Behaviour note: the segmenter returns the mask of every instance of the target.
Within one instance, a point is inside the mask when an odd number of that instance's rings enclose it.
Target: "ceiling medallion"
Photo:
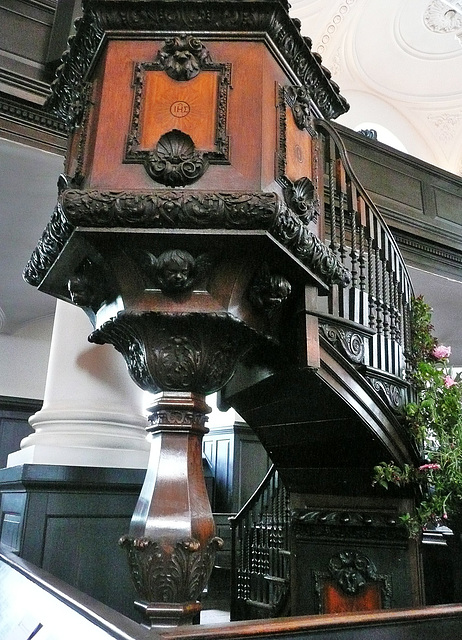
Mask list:
[[[462,0],[432,0],[428,6],[423,16],[426,27],[430,30],[437,33],[448,33],[462,31]]]

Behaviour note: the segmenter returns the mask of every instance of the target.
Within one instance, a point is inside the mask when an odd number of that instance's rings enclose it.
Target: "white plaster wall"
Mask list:
[[[23,325],[11,334],[0,334],[0,395],[26,398],[43,399],[44,394],[54,316],[51,315],[36,319]]]

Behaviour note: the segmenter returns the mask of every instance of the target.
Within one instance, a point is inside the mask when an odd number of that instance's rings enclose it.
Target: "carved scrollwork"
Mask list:
[[[320,207],[319,199],[316,197],[314,185],[308,177],[303,177],[294,182],[290,181],[285,175],[277,180],[283,185],[283,193],[285,201],[288,207],[293,211],[306,223],[317,219]]]
[[[122,226],[133,228],[176,228],[201,229],[205,228],[224,229],[260,229],[268,231],[300,260],[328,284],[348,285],[351,279],[349,270],[326,245],[308,229],[307,225],[293,212],[286,208],[275,193],[213,193],[196,191],[190,194],[183,191],[153,192],[106,192],[66,189],[61,194],[55,211],[25,270],[24,277],[31,284],[38,286],[54,262],[76,226],[88,226],[93,228]]]
[[[212,61],[209,52],[200,40],[193,36],[190,35],[186,36],[175,36],[167,38],[163,47],[157,54],[156,61],[159,65],[167,74],[171,78],[178,81],[187,81],[197,76],[203,68],[211,65]]]
[[[393,411],[400,411],[404,406],[406,401],[405,398],[404,389],[391,381],[369,375],[366,376],[368,381],[379,395],[389,406]]]
[[[111,343],[124,357],[131,377],[141,388],[155,393],[159,391],[189,391],[208,394],[218,390],[226,383],[233,374],[239,358],[251,348],[258,335],[243,323],[225,314],[187,313],[182,314],[147,312],[145,313],[122,313],[104,324],[89,336],[90,341],[98,344]]]
[[[271,227],[282,206],[276,193],[225,192],[221,193],[200,191],[188,192],[181,190],[138,192],[121,191],[103,192],[92,190],[87,191],[70,189],[63,194],[63,206],[67,217],[73,225],[88,225],[94,227],[110,227],[115,226],[155,228],[185,227],[189,228],[258,229]]]
[[[372,560],[363,554],[355,551],[346,550],[334,555],[328,560],[327,572],[313,571],[315,590],[318,601],[319,613],[328,613],[323,608],[323,590],[326,582],[332,582],[347,595],[354,598],[360,594],[366,586],[375,583],[379,590],[381,607],[388,610],[391,606],[392,592],[391,579],[389,575],[379,574]]]
[[[307,510],[296,510],[293,514],[293,532],[296,539],[303,540],[307,538],[330,539],[342,540],[349,539],[368,541],[376,541],[405,542],[408,538],[408,532],[397,514],[377,511],[368,512],[346,511],[324,511],[305,509]]]
[[[58,202],[54,210],[50,220],[44,230],[23,272],[23,277],[26,282],[34,286],[38,286],[60,253],[71,234],[74,228],[67,220],[60,202]]]
[[[207,153],[197,151],[189,135],[175,129],[161,136],[154,150],[148,153],[144,161],[144,165],[148,174],[153,180],[170,187],[184,186],[193,183],[203,175],[209,165]]]
[[[328,569],[331,575],[344,592],[350,595],[356,595],[368,582],[377,580],[377,571],[375,566],[367,556],[353,551],[343,551],[331,557],[328,563]]]
[[[132,578],[136,589],[141,598],[148,602],[178,603],[198,600],[206,584],[212,569],[216,551],[222,547],[223,541],[217,537],[212,538],[204,548],[197,540],[187,540],[178,542],[174,545],[162,544],[149,538],[133,538],[129,536],[123,536],[118,543],[127,551]]]
[[[320,330],[326,339],[337,348],[339,348],[350,361],[356,364],[362,363],[364,359],[365,349],[364,337],[356,332],[339,327],[330,325],[326,323],[320,323]]]

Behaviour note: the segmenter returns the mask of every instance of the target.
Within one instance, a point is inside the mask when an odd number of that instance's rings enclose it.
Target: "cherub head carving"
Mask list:
[[[267,315],[271,316],[286,300],[289,296],[291,292],[291,286],[288,280],[283,276],[278,274],[270,273],[268,266],[265,262],[255,277],[251,285],[249,292],[249,298],[256,309],[261,310]]]
[[[195,260],[189,252],[177,249],[164,251],[157,259],[157,280],[162,291],[166,293],[179,293],[184,292],[191,288],[193,284],[195,275]]]

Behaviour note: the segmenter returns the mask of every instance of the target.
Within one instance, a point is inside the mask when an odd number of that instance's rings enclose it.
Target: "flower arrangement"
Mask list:
[[[411,535],[416,537],[429,523],[440,524],[462,511],[462,383],[460,374],[453,375],[449,365],[451,348],[439,344],[432,334],[431,309],[424,301],[423,296],[413,299],[411,320],[412,332],[411,348],[408,356],[412,373],[411,380],[416,392],[416,401],[408,403],[405,408],[405,420],[422,454],[422,464],[415,466],[405,464],[402,468],[392,463],[382,463],[374,467],[373,483],[388,488],[390,484],[400,486],[413,485],[420,490],[420,498],[414,512],[401,516]]]

